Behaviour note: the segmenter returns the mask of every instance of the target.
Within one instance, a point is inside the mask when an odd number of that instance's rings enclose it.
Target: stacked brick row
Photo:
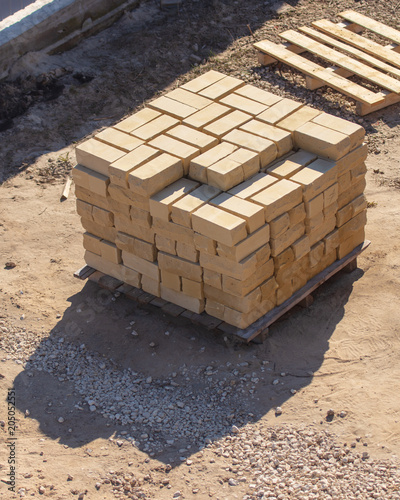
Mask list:
[[[236,79],[211,71],[157,99],[145,108],[81,144],[76,151],[78,164],[74,169],[78,213],[82,219],[86,263],[96,269],[152,294],[197,313],[207,313],[240,328],[245,328],[274,307],[283,303],[314,276],[363,242],[366,219],[366,204],[364,196],[366,147],[362,144],[365,130],[358,126],[287,99],[280,98]]]

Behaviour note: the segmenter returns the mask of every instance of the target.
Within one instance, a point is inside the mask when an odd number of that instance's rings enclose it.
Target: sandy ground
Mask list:
[[[243,345],[230,338],[224,339],[184,321],[177,321],[151,309],[141,308],[121,296],[96,308],[96,285],[73,279],[73,272],[83,265],[82,232],[72,190],[68,200],[59,202],[65,174],[74,163],[74,141],[121,118],[123,107],[133,109],[161,87],[161,76],[155,77],[154,89],[138,90],[131,99],[122,83],[116,85],[118,92],[96,109],[94,103],[106,92],[100,87],[107,77],[101,69],[91,83],[75,86],[65,79],[66,90],[56,100],[35,102],[24,115],[15,118],[12,127],[2,133],[3,182],[0,188],[0,270],[1,310],[0,417],[4,424],[0,431],[8,439],[6,392],[13,387],[16,393],[17,437],[17,490],[24,487],[26,495],[59,498],[112,498],[111,485],[103,484],[98,491],[94,485],[112,470],[140,477],[148,498],[171,498],[178,489],[187,498],[242,498],[246,487],[232,491],[227,487],[223,458],[211,459],[210,450],[188,452],[194,464],[179,461],[183,444],[151,458],[144,450],[110,440],[123,429],[88,411],[75,408],[81,399],[72,384],[44,372],[28,373],[23,363],[46,339],[62,339],[113,360],[118,368],[130,367],[145,376],[164,377],[185,363],[190,371],[201,365],[240,365],[241,374],[250,374],[266,366],[253,394],[242,394],[241,403],[252,416],[248,418],[261,428],[278,424],[309,425],[332,432],[340,442],[369,453],[372,458],[389,458],[400,454],[400,409],[398,352],[400,347],[400,180],[398,166],[400,147],[398,105],[362,118],[370,147],[366,194],[369,205],[366,233],[372,245],[358,258],[358,269],[350,274],[338,274],[317,291],[310,309],[296,308],[270,328],[270,335],[262,345]],[[115,26],[63,56],[70,62],[82,56],[81,67],[95,68],[92,49],[105,43],[107,32],[114,47],[119,46]],[[232,61],[240,43],[247,47],[246,71],[258,66],[249,35],[221,48],[220,60]],[[268,87],[289,96],[292,89],[278,73]],[[199,72],[199,66],[189,71],[184,61],[180,77],[171,70],[171,85]],[[0,456],[0,479],[6,480],[8,451],[4,443]],[[333,113],[336,94],[327,93],[325,110]],[[146,66],[136,71],[139,85],[141,74],[157,73],[157,61],[154,68]],[[145,36],[161,36],[157,26],[149,26]],[[348,101],[344,106],[346,116],[358,121]],[[173,464],[168,476],[170,488],[163,484],[166,464]],[[133,318],[139,337],[133,338],[128,329]],[[4,484],[0,484],[0,498],[11,498]],[[166,16],[176,26],[182,19],[176,13]],[[133,15],[128,13],[118,26],[123,30]],[[203,68],[220,67],[222,61],[211,60]],[[276,18],[264,20],[264,30],[271,29]],[[341,2],[339,8],[359,6],[358,2]],[[325,417],[331,407],[336,414],[330,423]],[[15,337],[27,341],[18,352]],[[311,2],[300,2],[298,8],[304,11]],[[276,406],[283,408],[280,417],[275,415]],[[148,16],[157,8],[150,2]],[[199,390],[191,378],[193,393]],[[301,87],[299,99],[308,92]]]

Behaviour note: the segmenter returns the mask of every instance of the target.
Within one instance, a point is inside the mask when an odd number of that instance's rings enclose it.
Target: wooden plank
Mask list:
[[[281,37],[288,41],[301,47],[318,56],[359,76],[394,93],[400,93],[400,81],[382,73],[367,65],[320,43],[304,35],[293,30],[288,30],[280,34]]]
[[[85,265],[74,273],[74,277],[79,279],[84,280],[88,278],[89,276],[95,272],[95,269],[87,265]]]
[[[344,41],[355,47],[360,49],[400,68],[400,54],[379,44],[347,30],[339,27],[335,24],[327,20],[320,20],[312,23],[313,26],[327,34],[332,35],[340,40]]]
[[[379,95],[338,75],[333,74],[321,66],[306,59],[301,56],[294,54],[283,47],[266,40],[253,44],[256,49],[266,53],[310,76],[325,81],[330,86],[336,90],[343,93],[356,100],[370,105],[377,104],[382,101],[382,96]]]
[[[103,274],[103,276],[99,278],[97,282],[101,287],[113,292],[119,287],[123,284],[123,281],[117,279],[111,276],[110,276]]]
[[[304,286],[283,303],[279,306],[270,311],[247,328],[236,332],[236,335],[249,342],[260,333],[260,330],[265,329],[300,302],[331,277],[345,267],[359,255],[370,245],[370,241],[366,240],[346,256],[335,262],[313,278]]]
[[[177,305],[172,303],[168,303],[162,307],[162,311],[172,316],[176,317],[182,314],[182,313],[186,310],[180,306]]]
[[[346,20],[359,25],[370,30],[371,31],[396,43],[396,44],[400,44],[400,31],[399,31],[371,18],[364,15],[351,10],[350,10],[339,13],[338,15]]]
[[[150,301],[150,304],[156,307],[161,308],[167,304],[168,302],[163,299],[160,297],[155,297],[154,299]]]
[[[313,90],[317,89],[326,85],[326,82],[316,79],[307,75],[306,74],[305,80],[306,78],[306,85],[307,89]],[[346,78],[350,76],[352,76],[353,73],[342,68],[339,68],[335,66],[332,66],[325,69]]]
[[[359,50],[352,46],[342,42],[325,34],[313,29],[305,26],[299,28],[300,31],[305,33],[315,39],[321,42],[328,44],[332,46],[350,54],[358,59],[362,60],[373,67],[378,68],[390,74],[400,77],[400,70],[360,50]]]
[[[385,100],[381,103],[373,106],[369,105],[359,102],[356,103],[356,111],[358,115],[363,116],[373,112],[377,111],[386,107],[400,102],[400,96],[397,94],[387,92],[386,90],[381,93]]]

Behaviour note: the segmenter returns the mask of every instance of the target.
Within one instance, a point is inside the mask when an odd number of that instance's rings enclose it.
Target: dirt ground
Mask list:
[[[30,496],[101,499],[113,498],[112,484],[95,485],[113,471],[136,475],[142,484],[143,498],[168,499],[178,491],[186,498],[242,498],[247,486],[232,491],[227,484],[224,458],[194,447],[187,462],[180,459],[182,446],[191,451],[190,440],[155,456],[116,438],[126,428],[112,423],[85,407],[79,410],[81,397],[71,382],[47,372],[27,370],[25,363],[47,340],[66,342],[113,361],[117,369],[131,368],[145,377],[161,378],[178,371],[184,362],[189,373],[200,366],[239,365],[241,376],[258,373],[253,392],[241,393],[239,403],[255,426],[308,425],[334,433],[339,443],[347,443],[379,460],[400,456],[400,369],[398,353],[400,348],[400,134],[399,104],[360,118],[355,113],[354,103],[328,88],[313,92],[306,90],[301,76],[285,67],[261,69],[251,44],[266,37],[277,41],[277,32],[322,18],[337,20],[337,13],[349,7],[396,27],[393,17],[396,1],[289,1],[291,8],[279,15],[269,3],[252,0],[198,2],[187,0],[179,10],[159,11],[158,2],[144,2],[137,11],[127,13],[116,24],[65,53],[52,56],[29,54],[16,65],[13,74],[18,80],[0,83],[1,124],[0,181],[0,392],[0,432],[5,436],[0,455],[0,498],[12,498],[5,485],[8,466],[7,393],[13,387],[16,394],[16,428],[17,485],[15,497]],[[358,259],[358,269],[350,274],[339,274],[319,288],[309,309],[296,308],[271,327],[269,336],[263,344],[244,345],[230,338],[222,338],[182,320],[178,321],[146,307],[141,308],[121,296],[96,306],[97,286],[73,278],[73,273],[83,265],[82,230],[76,210],[73,189],[67,201],[59,201],[65,177],[75,163],[74,144],[139,108],[150,99],[211,68],[234,75],[277,94],[290,97],[364,125],[369,149],[366,196],[369,203],[366,236],[373,243]],[[200,390],[190,375],[186,380],[194,394]],[[133,320],[138,336],[133,338],[129,329]],[[329,408],[335,411],[334,419],[325,419]],[[277,406],[282,407],[282,415],[274,413]]]

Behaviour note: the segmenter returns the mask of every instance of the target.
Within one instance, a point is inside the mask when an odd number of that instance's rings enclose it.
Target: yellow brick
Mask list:
[[[316,243],[324,238],[328,234],[334,230],[336,226],[336,219],[335,215],[330,217],[325,217],[323,223],[312,231],[309,235],[310,241],[310,245],[312,246]]]
[[[351,187],[351,176],[350,171],[347,172],[339,176],[338,177],[338,193],[340,194],[342,193]]]
[[[112,212],[101,208],[99,207],[93,206],[92,214],[93,220],[96,223],[100,225],[107,226],[111,227],[114,226],[114,216]]]
[[[177,101],[186,105],[194,108],[198,110],[202,109],[212,104],[211,100],[189,91],[182,88],[177,88],[165,95],[168,98]]]
[[[156,217],[169,222],[172,206],[173,204],[187,194],[191,192],[199,186],[199,183],[185,178],[181,178],[153,196],[150,200],[150,213],[152,217]]]
[[[114,213],[120,213],[125,216],[129,217],[130,213],[130,205],[124,204],[116,201],[110,197],[108,197],[108,209]]]
[[[222,257],[200,253],[200,264],[203,268],[207,268],[211,271],[220,272],[225,276],[229,276],[238,280],[245,280],[255,273],[257,269],[269,259],[270,253],[270,249],[269,245],[265,245],[251,254],[247,257],[238,263],[226,259]]]
[[[95,139],[91,138],[83,143],[76,147],[76,162],[88,168],[105,176],[109,176],[108,169],[109,165],[125,154],[123,151]]]
[[[220,190],[208,185],[203,185],[184,196],[172,205],[171,210],[171,218],[174,223],[190,228],[192,227],[192,213],[205,204],[212,198],[216,196],[220,193]]]
[[[244,82],[236,78],[228,76],[225,77],[217,81],[211,85],[200,91],[198,93],[203,96],[211,99],[216,100],[220,99],[236,89],[244,85]]]
[[[115,244],[105,240],[101,240],[100,245],[101,257],[107,260],[116,264],[122,263],[121,262],[121,251]]]
[[[205,307],[205,311],[210,315],[214,317],[219,319],[224,320],[224,315],[225,307],[224,305],[210,299],[207,299],[206,302]]]
[[[353,168],[350,170],[351,180],[352,183],[357,182],[362,178],[364,178],[367,172],[367,168],[365,163],[363,162],[357,166]]]
[[[339,184],[335,183],[324,191],[323,193],[324,203],[324,208],[331,206],[333,203],[337,202],[338,198],[338,185]]]
[[[241,164],[233,160],[229,156],[210,166],[207,170],[207,183],[211,186],[225,191],[235,186],[244,180],[244,172]]]
[[[178,305],[182,307],[198,314],[204,311],[205,303],[204,299],[200,299],[192,297],[187,296],[185,293],[176,291],[165,287],[161,283],[161,298],[168,301]]]
[[[342,133],[320,125],[316,123],[308,122],[297,129],[294,133],[294,137],[296,145],[301,148],[316,154],[322,157],[336,161],[351,151],[351,142],[349,136]]]
[[[282,120],[286,117],[291,114],[303,105],[290,99],[282,99],[262,113],[257,116],[257,119],[273,125]]]
[[[77,165],[72,169],[72,174],[75,185],[79,186],[99,196],[103,197],[107,197],[107,187],[109,183],[109,178],[95,171],[85,167],[81,165]]]
[[[338,229],[339,233],[339,238],[341,242],[349,238],[354,234],[358,232],[359,230],[365,226],[367,219],[367,211],[363,210],[354,217],[352,218]]]
[[[235,129],[223,136],[223,141],[225,141],[240,146],[255,152],[259,155],[261,169],[266,166],[276,158],[278,153],[276,144],[270,140],[264,138],[238,129]]]
[[[335,229],[324,238],[323,241],[325,246],[324,249],[324,253],[326,254],[330,254],[331,252],[336,250],[340,243],[339,237],[339,233],[337,229]]]
[[[194,243],[195,247],[198,251],[212,255],[216,255],[216,245],[217,245],[216,241],[209,238],[198,233],[194,233]]]
[[[306,234],[292,244],[291,247],[293,250],[295,258],[295,260],[299,260],[300,259],[310,251],[310,243],[309,238]]]
[[[83,235],[83,247],[87,250],[94,254],[101,255],[100,244],[101,238],[97,236],[91,234],[87,232],[86,231]]]
[[[250,234],[265,224],[265,217],[263,208],[255,204],[250,202],[226,193],[223,193],[210,200],[211,204],[224,210],[234,215],[236,215],[246,220],[246,224],[247,232]]]
[[[309,234],[316,230],[315,229],[320,227],[324,222],[324,216],[323,212],[319,212],[321,213],[318,213],[312,217],[307,217],[305,221],[306,230],[307,234]]]
[[[154,119],[160,116],[160,113],[152,109],[144,108],[138,112],[126,118],[120,122],[114,125],[113,127],[123,132],[129,133],[138,128],[144,125]]]
[[[238,94],[232,93],[221,99],[220,102],[225,105],[233,108],[250,114],[254,116],[259,114],[266,110],[268,106],[264,105],[253,100],[247,98]]]
[[[295,226],[290,227],[288,230],[275,239],[271,238],[270,242],[271,248],[271,255],[276,256],[278,255],[291,245],[303,235],[305,231],[305,227],[303,223],[300,223]]]
[[[248,275],[245,279],[240,279],[229,276],[225,274],[222,277],[222,286],[223,290],[229,293],[240,297],[246,295],[264,282],[268,278],[272,276],[274,272],[274,266],[273,259],[268,259],[260,265],[256,267],[252,274]]]
[[[125,251],[122,251],[122,260],[125,266],[130,268],[140,273],[141,274],[149,277],[156,281],[159,280],[159,268],[157,264],[141,258],[133,254],[131,254]]]
[[[171,254],[172,255],[176,255],[176,244],[177,242],[173,239],[168,238],[159,234],[156,234],[155,238],[156,244],[157,249],[160,251]]]
[[[216,120],[229,113],[231,109],[218,103],[213,103],[206,107],[191,115],[183,120],[183,124],[188,125],[197,129],[201,129],[212,122]]]
[[[278,122],[276,126],[288,131],[293,132],[301,126],[306,123],[312,120],[316,117],[321,114],[321,111],[315,109],[308,106],[304,106],[297,110],[289,116]]]
[[[152,101],[148,104],[149,107],[158,111],[165,113],[174,117],[174,118],[181,119],[185,118],[197,111],[197,109],[191,106],[187,105],[165,96],[159,98]]]
[[[321,193],[320,194],[304,203],[305,208],[307,217],[312,218],[322,214],[324,206],[324,195],[325,194]]]
[[[199,260],[199,253],[196,249],[193,243],[192,245],[191,245],[179,242],[177,242],[176,247],[176,252],[178,256],[186,260],[188,260],[192,262],[198,262]]]
[[[363,177],[355,183],[350,186],[347,190],[339,194],[338,199],[338,208],[340,209],[362,194],[364,192],[366,185],[366,181],[364,177]]]
[[[292,150],[293,146],[292,138],[290,133],[255,119],[248,122],[241,126],[240,129],[253,134],[269,140],[274,142],[277,148],[278,156],[282,156]]]
[[[326,207],[323,209],[323,213],[325,218],[332,217],[336,217],[336,215],[338,211],[338,204],[339,203],[335,202],[330,205]]]
[[[204,287],[203,283],[190,280],[186,278],[182,277],[182,292],[188,296],[200,299],[204,299],[204,292],[203,287]]]
[[[218,145],[218,140],[214,137],[192,128],[188,126],[183,125],[179,125],[170,130],[165,134],[179,140],[199,150],[203,153],[212,148]]]
[[[339,160],[337,161],[338,175],[342,175],[348,171],[366,160],[368,153],[368,148],[366,144],[363,144],[349,153],[344,156]]]
[[[265,207],[265,211],[266,221],[269,222],[278,216],[298,205],[302,200],[302,190],[299,185],[289,180],[283,179],[271,185],[271,186],[252,197],[251,200]]]
[[[246,221],[241,218],[224,211],[216,207],[208,205],[204,205],[194,212],[192,216],[192,223],[194,231],[204,235],[218,242],[231,246],[246,238],[247,234],[246,227]]]
[[[338,251],[334,250],[332,252],[326,255],[324,255],[317,265],[312,268],[310,268],[308,273],[309,275],[309,279],[310,279],[326,269],[328,267],[336,261],[337,255],[336,256],[337,252]]]
[[[226,306],[224,310],[224,321],[237,327],[238,328],[243,329],[248,327],[258,319],[274,308],[276,304],[275,298],[265,300],[257,305],[254,309],[247,313],[242,313]]]
[[[215,83],[218,81],[223,79],[226,75],[223,74],[214,70],[211,70],[181,86],[180,88],[193,92],[197,93]]]
[[[278,255],[273,257],[274,265],[275,270],[278,270],[284,266],[295,261],[295,256],[294,251],[292,247],[288,247],[279,254]]]
[[[222,290],[222,275],[219,273],[205,269],[203,271],[203,278],[204,284],[210,285],[211,286],[217,289]]]
[[[109,173],[113,183],[117,181],[119,185],[128,188],[128,178],[130,172],[159,155],[160,153],[157,149],[153,149],[146,145],[141,145],[132,152],[125,155],[118,160],[109,165]]]
[[[194,231],[190,228],[188,228],[172,222],[167,222],[161,219],[153,218],[153,228],[157,234],[167,238],[189,244],[193,243]]]
[[[129,174],[129,186],[132,191],[142,196],[146,196],[150,197],[183,176],[183,170],[182,161],[168,154],[164,153],[143,165],[139,167]]]
[[[268,244],[269,240],[269,225],[266,224],[240,242],[233,246],[230,246],[219,243],[217,245],[217,254],[220,256],[236,262],[239,262],[258,249],[262,246]]]
[[[143,141],[130,135],[129,133],[125,133],[114,128],[109,127],[105,129],[99,133],[95,135],[95,139],[115,148],[121,149],[122,151],[126,153],[130,152],[138,147],[143,144]]]
[[[236,186],[229,190],[229,193],[243,199],[249,199],[266,188],[277,182],[277,179],[269,175],[263,173],[259,173],[250,179]]]
[[[284,286],[279,287],[276,292],[277,306],[281,305],[282,304],[288,299],[292,296],[293,292],[292,281],[287,281]]]
[[[141,287],[141,283],[142,275],[136,271],[127,267],[123,265],[120,265],[120,271],[121,275],[120,279],[126,283],[132,286],[140,289]]]
[[[152,225],[152,219],[150,214],[148,211],[132,206],[130,209],[130,215],[133,222],[143,227],[151,229]]]
[[[189,175],[191,178],[203,183],[207,183],[207,168],[222,159],[233,153],[238,147],[228,143],[221,143],[213,148],[190,161]]]
[[[115,213],[114,216],[114,221],[116,229],[121,232],[135,237],[142,240],[146,241],[150,243],[154,243],[154,229],[145,228],[139,225],[134,223],[130,217],[127,217],[121,214]]]
[[[255,306],[261,302],[261,291],[260,287],[258,287],[245,296],[239,297],[236,296],[208,285],[204,285],[204,295],[206,299],[210,299],[217,302],[236,310],[245,313],[251,311]]]
[[[87,250],[86,250],[84,255],[84,259],[87,265],[109,276],[111,276],[117,279],[122,280],[123,274],[121,269],[121,265],[104,259],[102,257]]]
[[[160,295],[160,282],[149,277],[145,275],[142,275],[141,284],[142,290],[157,297],[161,296]]]
[[[88,232],[103,239],[110,241],[115,241],[117,231],[115,227],[108,227],[100,225],[90,220],[81,217],[81,223],[84,229]]]
[[[300,170],[305,166],[306,166],[317,158],[316,155],[301,150],[296,153],[288,156],[284,159],[280,161],[275,162],[267,169],[267,173],[275,176],[278,178],[289,178]]]
[[[333,162],[321,159],[317,159],[292,176],[291,176],[290,180],[303,186],[303,197],[305,201],[307,201],[313,198],[337,181],[337,168],[335,163]]]
[[[272,295],[273,296],[275,297],[275,292],[278,287],[278,285],[274,277],[272,277],[268,279],[263,283],[262,283],[260,287],[262,296],[261,299],[263,301],[267,299],[270,299]]]
[[[259,155],[256,153],[244,148],[238,148],[228,157],[242,165],[243,175],[244,181],[251,177],[258,173],[260,169],[260,164]]]
[[[234,129],[242,125],[246,122],[253,118],[252,116],[246,113],[236,110],[216,120],[204,127],[204,131],[219,138],[228,133]]]
[[[359,125],[335,116],[325,113],[323,113],[318,116],[312,120],[313,122],[333,130],[344,134],[349,136],[350,140],[350,151],[362,145],[364,139],[365,133],[364,128]]]
[[[129,188],[125,188],[117,185],[114,185],[110,183],[108,187],[108,193],[111,199],[121,204],[135,207],[144,210],[149,211],[149,199],[147,196],[143,196],[133,192]],[[127,211],[129,215],[130,209]],[[110,200],[110,207],[112,204]]]
[[[361,227],[359,230],[354,233],[348,238],[345,241],[341,242],[337,250],[337,256],[339,260],[344,257],[357,247],[359,245],[364,242],[365,236],[365,228]]]
[[[163,270],[161,270],[161,284],[165,287],[180,292],[182,289],[181,277],[176,274]]]
[[[266,91],[262,90],[257,87],[247,84],[235,90],[235,93],[243,96],[263,104],[269,106],[271,106],[282,100],[282,98]]]
[[[130,235],[122,232],[118,232],[116,238],[115,242],[117,247],[122,250],[135,255],[143,259],[153,262],[157,259],[157,251],[156,247],[154,243],[150,243]]]
[[[286,212],[271,221],[270,222],[270,226],[271,238],[275,239],[279,237],[291,227],[289,214],[290,213]]]
[[[131,134],[145,141],[148,141],[165,132],[171,128],[179,124],[179,120],[168,115],[160,115],[160,116],[136,129],[131,132]]]
[[[86,202],[92,205],[95,205],[101,208],[108,209],[111,207],[110,202],[110,197],[101,196],[86,189],[76,185],[75,188],[75,194],[76,198]]]
[[[336,217],[338,228],[347,222],[353,217],[359,213],[363,210],[367,208],[367,202],[363,193],[339,210]]]
[[[80,216],[86,219],[93,221],[93,205],[78,199],[76,201],[76,210],[79,216]]]
[[[200,154],[200,150],[184,142],[175,139],[166,135],[160,135],[149,142],[149,146],[174,156],[178,158],[182,161],[184,171],[184,175],[187,175],[189,171],[189,167],[191,159],[192,159]]]
[[[202,282],[202,269],[200,265],[186,260],[179,257],[166,254],[160,251],[158,255],[158,260],[159,268],[178,275],[198,282]]]

